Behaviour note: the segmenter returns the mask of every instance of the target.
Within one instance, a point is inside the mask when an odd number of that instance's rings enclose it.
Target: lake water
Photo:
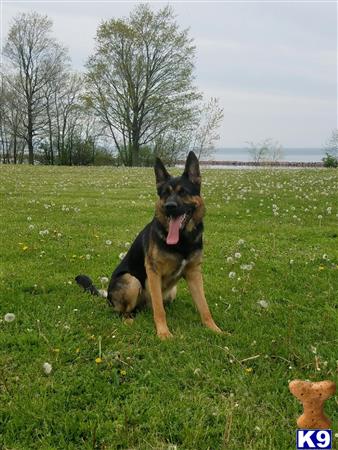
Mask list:
[[[324,148],[284,148],[282,161],[297,162],[320,162],[325,155]],[[201,158],[201,160],[229,161],[252,161],[252,158],[248,151],[248,148],[220,148],[214,150],[209,157]]]

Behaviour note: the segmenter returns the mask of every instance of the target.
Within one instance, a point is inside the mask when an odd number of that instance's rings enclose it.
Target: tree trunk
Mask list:
[[[17,164],[17,136],[15,132],[14,136],[13,149],[13,163],[16,164]]]
[[[131,147],[131,162],[133,167],[139,165],[139,148],[138,144],[133,144]]]
[[[33,127],[32,114],[31,105],[29,105],[28,110],[28,120],[27,135],[28,155],[29,164],[34,165],[34,157],[33,138]]]
[[[48,119],[49,140],[49,163],[52,165],[54,165],[54,158],[53,141],[53,137],[52,122],[51,118],[50,109],[49,99],[47,99],[47,106],[46,111]]]
[[[140,148],[139,143],[139,130],[137,122],[135,118],[133,125],[132,137],[131,150],[131,165],[134,166],[138,166],[139,164],[139,152]]]

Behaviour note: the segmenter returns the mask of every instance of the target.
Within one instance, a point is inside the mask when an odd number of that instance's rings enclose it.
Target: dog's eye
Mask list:
[[[178,194],[181,195],[185,195],[187,194],[187,190],[183,187],[180,187],[178,191]]]

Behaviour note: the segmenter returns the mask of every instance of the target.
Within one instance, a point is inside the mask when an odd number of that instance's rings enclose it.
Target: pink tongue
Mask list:
[[[179,239],[179,231],[183,216],[180,216],[176,218],[170,218],[169,225],[169,229],[167,237],[166,242],[169,245],[174,245],[178,243]]]

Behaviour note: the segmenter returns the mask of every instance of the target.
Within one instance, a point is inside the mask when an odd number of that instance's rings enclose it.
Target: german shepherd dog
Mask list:
[[[201,180],[198,159],[194,153],[190,152],[187,158],[183,174],[179,177],[171,177],[160,159],[156,159],[155,167],[156,185],[159,198],[155,207],[155,215],[153,219],[138,235],[125,256],[112,274],[108,289],[107,296],[108,303],[118,312],[126,315],[143,306],[151,303],[157,334],[162,340],[172,336],[167,325],[164,304],[173,301],[176,296],[176,285],[180,278],[184,277],[187,281],[190,292],[198,310],[204,325],[216,332],[222,333],[212,318],[204,293],[201,269],[202,255],[202,247],[203,219],[205,208],[200,194]],[[78,275],[76,280],[84,289],[96,295],[100,294],[89,278],[84,275]]]

